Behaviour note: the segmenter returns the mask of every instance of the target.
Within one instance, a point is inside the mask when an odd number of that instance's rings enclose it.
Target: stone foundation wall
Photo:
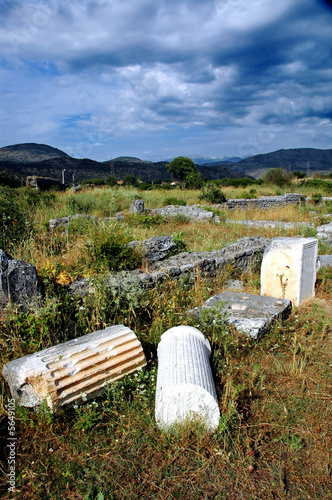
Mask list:
[[[114,289],[120,289],[134,286],[138,289],[152,289],[159,283],[167,279],[179,279],[186,276],[191,276],[199,275],[212,278],[216,276],[217,272],[228,266],[232,266],[242,272],[249,272],[251,268],[260,263],[262,257],[266,246],[270,240],[269,238],[256,237],[245,237],[240,239],[235,243],[227,246],[221,249],[210,252],[184,252],[163,261],[153,263],[146,272],[139,270],[118,272],[111,275],[105,279],[105,285],[110,286]],[[68,288],[71,294],[83,296],[87,293],[93,293],[94,289],[93,281],[87,278],[71,284]]]
[[[231,199],[227,200],[226,205],[228,209],[246,209],[250,208],[267,209],[274,208],[278,206],[282,206],[295,205],[306,200],[303,195],[293,193],[289,193],[281,196],[268,196],[262,197],[255,199]]]

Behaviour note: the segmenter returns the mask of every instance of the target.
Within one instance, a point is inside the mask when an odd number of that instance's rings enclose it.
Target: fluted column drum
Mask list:
[[[95,396],[104,388],[107,383],[111,383],[141,368],[147,364],[141,345],[133,331],[122,325],[115,325],[102,330],[91,333],[59,345],[53,346],[37,353],[11,361],[3,367],[3,375],[9,385],[12,396],[20,405],[30,407],[37,407],[45,400],[50,408],[71,404],[78,400]]]
[[[198,329],[188,326],[178,326],[167,330],[162,336],[158,348],[158,368],[155,409],[155,417],[158,426],[166,429],[175,424],[197,419],[204,423],[210,431],[215,431],[219,424],[220,415],[214,382],[209,359],[211,352],[210,343]]]

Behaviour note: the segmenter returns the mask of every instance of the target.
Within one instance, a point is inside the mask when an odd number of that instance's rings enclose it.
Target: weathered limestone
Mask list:
[[[317,228],[317,238],[320,239],[325,239],[332,238],[332,222],[328,223],[330,224],[325,224],[318,227]]]
[[[268,329],[277,318],[284,318],[290,313],[292,306],[290,300],[282,299],[278,299],[270,297],[253,295],[243,292],[229,291],[225,291],[210,298],[204,303],[202,307],[197,307],[189,311],[190,314],[197,318],[198,321],[204,309],[211,309],[211,314],[223,316],[225,323],[233,326],[237,331],[255,339],[259,339]]]
[[[332,255],[322,255],[318,256],[318,268],[320,268],[323,266],[328,267],[332,267]]]
[[[156,393],[155,416],[157,425],[162,428],[167,429],[174,424],[189,421],[197,418],[205,424],[210,431],[216,430],[219,424],[220,415],[213,377],[209,361],[211,350],[209,342],[198,329],[188,326],[179,326],[170,329],[162,335],[158,348],[158,371]]]
[[[45,400],[50,408],[71,404],[80,399],[97,395],[105,385],[139,369],[146,365],[146,361],[141,345],[133,331],[122,325],[116,325],[52,347],[28,356],[11,361],[3,367],[3,375],[9,385],[12,397],[16,399],[21,406],[37,407]]]
[[[130,209],[129,207],[129,212],[134,213],[140,214],[144,212],[144,203],[143,199],[135,199],[131,204]]]
[[[133,241],[128,244],[129,247],[141,247],[144,254],[144,258],[146,259],[148,263],[151,263],[162,260],[166,258],[170,255],[178,253],[180,244],[174,237],[173,235],[166,235],[164,236],[158,236],[152,237],[142,242],[137,241]]]
[[[213,220],[215,214],[211,210],[202,208],[197,206],[198,205],[182,206],[169,205],[164,207],[151,210],[151,215],[161,215],[167,218],[169,218],[181,215],[186,217],[190,220],[201,221]]]
[[[274,238],[270,242],[265,251],[263,258],[261,270],[261,295],[267,295],[272,297],[289,299],[294,304],[298,306],[306,299],[315,295],[316,268],[318,243],[317,238]]]
[[[38,298],[40,293],[40,284],[36,268],[35,266],[20,260],[16,260],[3,250],[0,250],[0,309],[5,308],[8,304],[10,302],[16,305],[21,306],[22,310],[27,309],[31,300]]]

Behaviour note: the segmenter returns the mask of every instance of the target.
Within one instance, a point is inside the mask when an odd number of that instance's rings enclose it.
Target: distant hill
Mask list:
[[[91,179],[100,178],[106,180],[107,176],[114,175],[118,179],[123,179],[126,175],[131,174],[140,177],[143,181],[164,180],[171,178],[166,168],[168,161],[151,162],[132,157],[122,156],[108,161],[100,162],[89,159],[75,159],[58,149],[42,144],[27,143],[4,147],[0,149],[0,183],[2,174],[5,178],[10,177],[13,184],[22,183],[22,179],[29,175],[34,175],[53,178],[62,181],[62,171],[65,170],[65,183],[70,184],[75,176],[75,181],[80,182],[85,179]],[[237,162],[234,161],[240,159],[236,157],[228,159],[209,162],[201,165],[197,165],[197,170],[207,179],[251,177],[256,178],[262,177],[268,169],[281,167],[289,171],[299,170],[311,173],[317,172],[329,174],[332,170],[332,149],[325,150],[309,148],[300,148],[298,149],[284,149],[269,153],[257,155]]]
[[[332,149],[325,150],[310,148],[298,148],[296,149],[283,149],[269,153],[256,155],[245,159],[235,164],[234,167],[237,171],[250,175],[256,178],[262,177],[269,168],[282,168],[288,171],[293,171],[298,170],[307,172],[311,174],[315,172],[328,173],[332,172]]]
[[[23,143],[25,144],[20,144],[4,147],[0,149],[0,164],[4,161],[9,162],[22,162],[26,163],[47,160],[52,158],[61,157],[65,158],[66,157],[71,158],[66,153],[56,148],[46,145],[42,144],[30,143]]]
[[[17,175],[22,176],[34,175],[53,178],[62,181],[62,171],[65,170],[65,183],[71,183],[74,177],[77,182],[87,179],[100,178],[106,180],[107,176],[114,175],[118,180],[131,173],[145,181],[172,179],[166,168],[168,161],[153,162],[140,160],[139,158],[123,156],[108,161],[100,162],[88,159],[74,159],[62,151],[47,145],[29,143],[5,147],[0,149],[0,168],[9,169]],[[226,166],[212,165],[210,166],[197,166],[199,172],[208,179],[216,179],[224,177],[233,177],[237,178],[241,176],[238,172]]]

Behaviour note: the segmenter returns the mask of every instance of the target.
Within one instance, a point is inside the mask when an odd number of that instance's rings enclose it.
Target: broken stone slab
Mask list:
[[[36,268],[34,265],[15,259],[3,250],[0,250],[0,309],[4,309],[10,302],[21,307],[22,310],[26,310],[33,299],[39,299],[41,288]]]
[[[139,369],[146,365],[146,361],[141,345],[133,331],[122,325],[116,325],[83,336],[30,355],[11,361],[3,367],[3,375],[9,386],[12,396],[21,406],[38,407],[44,400],[50,408],[66,405],[71,405],[76,401],[98,395],[106,385]]]
[[[179,241],[175,240],[173,235],[166,235],[164,236],[158,236],[152,237],[142,242],[136,241],[131,242],[127,245],[130,247],[141,247],[143,251],[144,257],[148,263],[153,263],[165,259],[171,255],[178,253],[181,249],[181,245]]]
[[[279,237],[271,240],[264,253],[261,269],[261,295],[266,295],[272,297],[289,299],[297,306],[301,304],[304,300],[315,295],[315,287],[317,260],[318,240],[315,238],[285,238]]]
[[[201,307],[196,307],[188,312],[199,320],[203,311],[207,309],[212,309],[212,314],[217,315],[223,315],[225,323],[233,326],[238,332],[246,335],[251,338],[258,339],[266,332],[274,321],[278,318],[284,318],[291,312],[292,305],[290,300],[282,299],[278,299],[271,297],[254,295],[242,292],[230,291],[225,291],[208,299]]]
[[[220,414],[213,377],[209,360],[211,350],[209,342],[198,329],[188,326],[177,326],[166,331],[162,336],[158,348],[158,369],[155,406],[155,418],[158,426],[167,431],[172,425],[198,419],[212,432],[216,430],[219,424]]]
[[[143,199],[135,199],[131,204],[130,209],[129,207],[129,212],[133,213],[140,214],[144,212],[144,203]]]

